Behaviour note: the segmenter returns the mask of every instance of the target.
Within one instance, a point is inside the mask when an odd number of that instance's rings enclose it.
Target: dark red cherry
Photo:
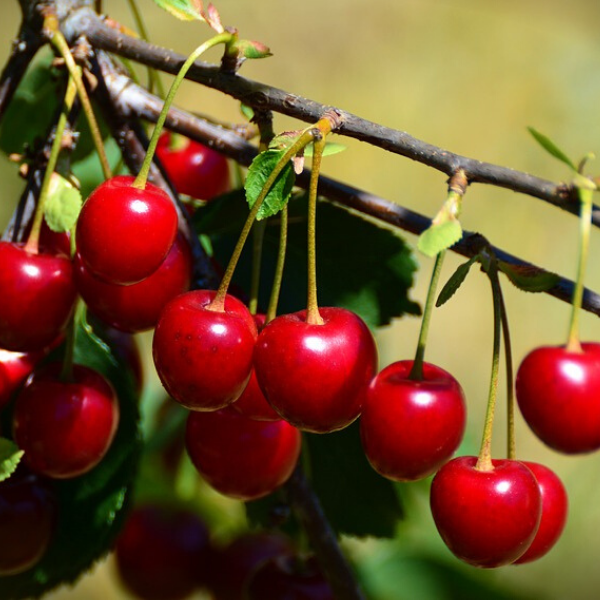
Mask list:
[[[600,448],[600,354],[600,343],[582,343],[582,352],[570,352],[564,347],[541,347],[534,350],[526,356],[519,368],[516,379],[516,395],[519,407],[524,418],[537,437],[554,450],[569,454],[591,452]]]
[[[146,278],[137,283],[125,286],[105,282],[93,276],[86,268],[78,254],[75,258],[75,279],[79,292],[92,313],[113,327],[129,333],[141,332],[153,328],[158,320],[161,310],[168,301],[189,290],[192,274],[192,258],[189,246],[180,233],[167,256],[159,268]]]
[[[423,379],[415,380],[409,378],[413,363],[412,359],[391,364],[380,372],[371,382],[361,415],[360,424],[361,440],[366,455],[373,468],[383,476],[399,481],[409,481],[423,478],[433,473],[451,458],[461,442],[466,422],[466,409],[463,391],[454,377],[440,367],[427,363],[423,363]]]
[[[40,350],[49,345],[63,332],[72,314],[77,294],[73,279],[71,260],[65,256],[28,252],[23,245],[0,241],[0,288],[2,296],[0,314],[0,348],[18,352],[24,352]]]
[[[317,433],[326,433],[344,428],[356,419],[360,414],[369,384],[377,369],[377,351],[374,340],[366,324],[354,313],[345,308],[319,308],[324,324],[311,324],[306,322],[306,311],[280,316],[268,323],[260,334],[255,348],[254,365],[259,384],[270,404],[281,417],[300,429]]]
[[[173,299],[164,307],[156,327],[153,340],[153,358],[159,376],[167,392],[176,400],[189,409],[203,411],[216,410],[234,402],[241,394],[250,378],[254,346],[257,335],[256,325],[246,306],[232,296],[227,295],[224,311],[213,310],[209,305],[217,293],[209,290],[196,290],[181,295]]]
[[[57,503],[52,488],[37,476],[20,467],[15,473],[0,483],[0,529],[2,542],[0,546],[0,576],[16,575],[33,567],[44,555],[51,541],[57,517]]]
[[[558,540],[565,526],[568,512],[568,498],[565,488],[558,476],[551,470],[545,466],[538,463],[523,461],[526,466],[532,471],[538,483],[542,498],[542,514],[539,528],[533,541],[527,550],[514,564],[522,564],[536,560],[549,552]]]
[[[205,524],[195,513],[182,509],[151,504],[135,508],[128,518],[115,546],[115,556],[118,572],[123,583],[133,594],[144,600],[180,600],[188,597],[201,582],[205,581],[208,575],[207,571],[211,553],[208,530]]]
[[[9,402],[12,395],[33,371],[37,363],[47,354],[47,350],[25,353],[13,352],[0,349],[0,409]]]
[[[229,169],[226,157],[218,152],[200,143],[181,136],[164,132],[160,137],[156,153],[166,170],[168,175],[178,192],[199,199],[208,201],[230,190],[230,180]]]
[[[433,517],[439,533],[450,550],[460,559],[474,566],[490,568],[510,564],[523,555],[532,542],[539,526],[542,508],[542,501],[539,486],[532,472],[523,464],[514,460],[493,460],[493,470],[485,471],[476,468],[477,458],[472,456],[464,456],[453,459],[441,468],[433,479],[430,498]]]
[[[51,363],[33,374],[16,398],[13,419],[13,434],[15,442],[25,453],[23,459],[32,471],[53,478],[62,479],[75,477],[89,471],[101,461],[110,446],[117,428],[119,416],[119,408],[116,394],[110,383],[96,371],[81,365],[73,365],[73,374],[70,380],[62,381],[60,376],[62,365],[58,363]]]
[[[215,489],[224,495],[246,501],[266,496],[284,483],[291,475],[298,459],[301,448],[301,436],[298,430],[285,421],[269,422],[253,420],[238,414],[229,407],[215,412],[193,412],[189,414],[186,429],[186,446],[189,456],[202,477]]]
[[[132,186],[133,176],[115,176],[97,187],[83,205],[77,223],[76,238],[77,250],[86,268],[96,276],[108,282],[124,285],[136,283],[152,274],[163,262],[175,240],[178,224],[177,212],[169,196],[161,189],[149,183],[142,190]]]

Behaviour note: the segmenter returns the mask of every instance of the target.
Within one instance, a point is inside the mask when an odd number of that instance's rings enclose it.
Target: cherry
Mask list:
[[[568,497],[563,484],[556,474],[545,466],[537,463],[522,461],[532,471],[538,483],[542,499],[542,514],[540,524],[534,540],[524,554],[514,563],[521,564],[536,560],[549,552],[558,540],[565,526],[568,512]]]
[[[301,435],[298,430],[283,420],[272,422],[258,421],[242,416],[229,407],[215,412],[193,412],[189,414],[186,429],[186,448],[193,463],[199,472],[209,485],[224,495],[246,501],[256,499],[267,495],[283,484],[291,475],[299,456],[301,448]]]
[[[2,544],[0,544],[0,576],[16,575],[33,567],[44,555],[51,540],[56,521],[57,505],[53,491],[48,484],[33,474],[20,467],[15,473],[0,483],[0,530],[2,534]]]
[[[250,378],[254,345],[257,337],[256,325],[246,306],[232,296],[226,296],[224,311],[215,310],[209,305],[217,293],[210,290],[195,290],[176,297],[164,307],[156,327],[153,340],[153,356],[156,369],[164,387],[173,398],[191,410],[216,410],[234,402],[241,394]]]
[[[322,573],[316,560],[312,556],[307,560],[301,560],[294,556],[278,556],[265,562],[256,570],[251,578],[247,588],[247,600],[263,600],[267,598],[271,600],[335,600],[332,590]]]
[[[552,449],[569,454],[591,452],[600,448],[600,397],[598,393],[600,386],[600,343],[582,343],[582,352],[570,352],[563,346],[549,347],[539,347],[528,354],[520,365],[516,379],[516,397],[523,417],[537,437]]]
[[[149,182],[143,190],[132,186],[133,176],[115,176],[96,188],[82,207],[77,223],[76,238],[77,249],[86,268],[96,276],[108,282],[124,285],[137,283],[156,271],[166,257],[175,240],[177,232],[178,220],[176,209],[166,192]]]
[[[180,233],[176,239],[167,256],[158,269],[140,282],[126,286],[108,283],[95,277],[87,270],[78,254],[75,258],[75,279],[78,290],[92,313],[113,327],[129,333],[141,332],[154,327],[165,304],[174,297],[189,290],[192,273],[192,259],[190,247]]]
[[[290,539],[278,532],[262,531],[258,531],[244,534],[236,538],[226,547],[214,555],[214,566],[212,570],[209,584],[211,589],[219,600],[247,600],[245,593],[247,583],[258,568],[269,559],[277,556],[294,553],[295,549]]]
[[[87,472],[99,463],[106,453],[116,432],[119,414],[117,397],[110,383],[96,371],[81,365],[73,365],[73,374],[70,380],[62,381],[59,374],[63,366],[59,363],[51,363],[32,375],[16,399],[13,417],[13,428],[14,440],[25,453],[23,459],[32,471],[57,479],[72,478]]]
[[[52,343],[66,327],[72,314],[76,298],[76,293],[70,259],[62,255],[29,252],[20,244],[0,242],[0,290],[2,290],[2,309],[0,313],[0,347],[10,351],[23,352],[40,350]]]
[[[383,476],[399,481],[409,481],[423,478],[433,473],[453,455],[461,442],[465,427],[466,417],[465,399],[460,385],[448,372],[432,364],[423,363],[423,380],[410,379],[413,360],[406,360],[391,364],[379,373],[371,382],[360,420],[361,441],[366,455],[373,468]]]
[[[318,433],[330,432],[344,428],[356,419],[360,414],[369,384],[377,369],[377,351],[374,340],[366,324],[354,313],[345,308],[319,308],[324,324],[311,324],[306,321],[306,311],[281,316],[269,322],[260,334],[255,349],[254,364],[258,381],[269,403],[281,417],[302,430]]]
[[[37,363],[47,354],[47,350],[43,350],[25,353],[13,352],[0,349],[0,409],[8,403],[12,395],[33,371]]]
[[[115,546],[115,554],[116,564],[121,580],[130,591],[143,600],[178,600],[188,597],[200,583],[206,580],[211,552],[207,527],[197,515],[187,510],[164,506],[150,504],[135,508],[129,516]]]
[[[195,198],[209,201],[215,197],[223,194],[230,189],[230,180],[228,163],[224,155],[200,143],[181,136],[174,136],[168,132],[163,132],[159,140],[156,153],[166,170],[168,175],[178,192]]]
[[[433,479],[430,498],[433,517],[441,537],[452,552],[460,559],[474,566],[490,568],[512,563],[523,555],[533,540],[539,525],[542,507],[541,493],[533,473],[523,464],[514,460],[493,460],[493,470],[485,471],[476,468],[477,457],[464,456],[453,459],[441,468]]]

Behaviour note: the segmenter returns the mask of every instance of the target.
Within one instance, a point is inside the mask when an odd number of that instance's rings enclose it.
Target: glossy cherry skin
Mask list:
[[[159,376],[164,387],[173,398],[190,410],[208,411],[217,410],[235,401],[241,394],[250,378],[254,345],[257,337],[256,325],[246,306],[232,296],[226,296],[225,311],[217,311],[207,308],[217,293],[209,290],[196,290],[181,295],[172,300],[164,307],[156,327],[153,339],[153,358]]]
[[[214,554],[214,563],[211,572],[209,587],[218,600],[248,600],[245,592],[248,583],[256,570],[268,560],[275,557],[294,553],[295,549],[291,540],[279,532],[263,531],[258,531],[244,534],[236,538],[223,549]]]
[[[73,376],[71,381],[61,382],[60,375],[62,364],[52,363],[32,375],[16,399],[13,417],[13,436],[16,443],[25,453],[23,460],[32,471],[56,479],[72,478],[88,472],[100,462],[108,450],[116,432],[119,416],[118,400],[112,386],[100,373],[81,365],[73,365]]]
[[[549,552],[559,539],[565,526],[568,513],[568,497],[564,486],[559,478],[552,470],[541,464],[527,461],[522,462],[532,471],[538,483],[542,498],[542,514],[539,528],[533,541],[527,550],[514,564],[521,564],[537,560]]]
[[[144,600],[178,600],[188,597],[201,582],[206,579],[211,550],[208,529],[202,520],[195,514],[186,510],[156,505],[145,505],[134,509],[128,518],[115,546],[115,556],[117,569],[123,583],[133,594]]]
[[[57,502],[53,491],[47,482],[20,467],[15,473],[0,483],[0,528],[2,540],[0,547],[0,576],[16,575],[33,567],[44,555],[51,541],[57,517]]]
[[[186,429],[186,449],[194,465],[209,485],[224,495],[246,501],[266,496],[287,481],[296,465],[301,449],[301,435],[298,430],[285,421],[269,422],[253,420],[238,414],[229,407],[215,412],[193,412],[189,414]]]
[[[48,353],[44,350],[26,353],[13,352],[0,349],[0,409],[8,403],[12,395],[33,371],[37,363]]]
[[[460,559],[474,566],[490,568],[511,564],[521,556],[532,543],[541,519],[542,501],[539,486],[532,472],[523,464],[514,460],[493,460],[493,470],[485,471],[476,469],[477,457],[464,456],[453,459],[441,468],[433,479],[430,500],[433,517],[439,533],[450,550]]]
[[[247,600],[262,600],[266,599],[273,600],[336,600],[332,590],[324,577],[314,557],[302,562],[296,556],[278,556],[263,563],[254,573],[247,587]]]
[[[143,190],[132,187],[133,176],[115,176],[97,187],[83,205],[77,222],[76,237],[77,250],[86,268],[97,277],[108,282],[124,285],[136,283],[152,274],[163,262],[175,240],[178,224],[178,216],[173,203],[166,192],[149,182]]]
[[[516,379],[516,396],[520,410],[525,420],[537,437],[552,449],[569,454],[592,452],[600,448],[600,358],[600,343],[582,343],[582,353],[568,352],[565,347],[541,347],[534,350],[526,356],[519,368]]]
[[[354,421],[360,414],[369,384],[377,369],[377,351],[374,340],[366,324],[354,313],[345,308],[319,308],[324,323],[319,325],[306,323],[306,311],[280,316],[270,322],[260,333],[255,349],[254,364],[258,382],[269,403],[281,417],[302,430],[318,433],[324,433],[342,429]]]
[[[24,352],[40,350],[52,343],[66,327],[73,311],[77,293],[74,282],[71,261],[66,256],[30,252],[25,250],[23,245],[0,241],[0,289],[2,293],[2,307],[0,311],[0,347],[10,351]]]
[[[166,170],[168,175],[178,192],[199,199],[208,201],[230,190],[230,180],[229,169],[226,157],[218,152],[198,142],[179,136],[174,147],[171,147],[171,136],[170,132],[164,132],[160,137],[156,153]]]
[[[75,258],[75,279],[78,290],[92,313],[116,329],[130,333],[140,332],[153,328],[158,320],[161,310],[168,301],[189,290],[192,276],[192,258],[189,246],[182,236],[178,235],[166,258],[156,271],[138,283],[126,286],[108,283],[93,276],[86,268],[78,254]]]
[[[409,378],[413,363],[412,359],[394,363],[382,370],[371,382],[361,415],[360,424],[361,441],[366,455],[373,468],[383,476],[399,481],[410,481],[420,479],[432,474],[451,458],[462,440],[466,421],[466,406],[463,392],[458,382],[448,372],[432,364],[423,363],[423,380],[413,380]]]

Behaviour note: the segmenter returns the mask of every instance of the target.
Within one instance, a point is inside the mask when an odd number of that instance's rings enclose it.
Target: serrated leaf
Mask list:
[[[238,40],[235,44],[235,48],[237,49],[238,55],[248,59],[257,59],[272,56],[270,49],[265,45],[260,42],[248,40]]]
[[[439,294],[436,303],[436,307],[440,307],[450,299],[455,294],[466,278],[472,265],[479,260],[479,255],[476,255],[468,260],[467,262],[460,265],[446,283]]]
[[[73,583],[99,559],[109,552],[124,520],[141,451],[141,440],[137,399],[134,393],[134,386],[127,367],[113,354],[108,346],[89,329],[78,328],[76,336],[75,361],[97,370],[111,381],[119,397],[120,415],[118,430],[109,451],[99,465],[84,475],[68,480],[56,480],[52,482],[59,504],[59,518],[54,536],[46,553],[35,567],[19,575],[0,577],[0,599],[13,600],[37,597],[63,584]]]
[[[17,467],[24,453],[13,441],[0,437],[0,482],[5,480],[13,474]]]
[[[245,184],[246,199],[251,209],[261,193],[266,182],[276,166],[284,156],[285,151],[268,150],[259,154],[253,161],[249,168]],[[267,217],[277,214],[289,200],[295,181],[295,174],[290,160],[284,167],[277,177],[274,183],[264,199],[257,215],[257,220],[261,220]]]
[[[543,149],[563,163],[570,167],[573,171],[577,171],[577,167],[559,147],[549,138],[532,127],[527,127],[529,132]]]
[[[438,224],[433,224],[419,236],[417,246],[420,251],[427,256],[434,257],[442,251],[448,249],[462,238],[462,229],[460,223],[457,219],[453,218]]]
[[[504,273],[515,287],[523,291],[535,293],[547,291],[559,283],[560,279],[558,275],[530,265],[513,265],[504,261],[497,261],[498,269]]]
[[[196,20],[205,21],[199,10],[196,7],[194,0],[154,0],[157,5],[172,15],[181,20],[188,21]]]
[[[57,173],[53,173],[51,180],[47,198],[44,209],[44,215],[46,222],[51,230],[57,232],[65,232],[70,231],[77,221],[82,204],[82,197],[80,191],[76,188],[67,180]]]

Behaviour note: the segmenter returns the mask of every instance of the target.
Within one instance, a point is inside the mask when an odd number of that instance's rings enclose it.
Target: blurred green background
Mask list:
[[[549,135],[576,160],[590,150],[600,155],[600,3],[584,0],[517,0],[498,2],[475,0],[305,0],[301,2],[274,0],[216,0],[224,23],[237,26],[243,36],[268,44],[275,55],[267,60],[244,64],[241,74],[405,131],[454,152],[525,171],[557,181],[569,176],[565,168],[541,151],[526,132],[528,124]],[[561,542],[547,557],[535,564],[476,574],[510,587],[531,598],[583,600],[599,598],[600,456],[564,457],[545,449],[520,420],[517,433],[519,457],[546,463],[563,478],[571,499],[570,518]],[[537,200],[477,184],[466,195],[462,220],[465,229],[479,231],[504,250],[572,278],[575,271],[577,219]],[[474,272],[453,300],[434,314],[427,358],[452,372],[462,382],[469,404],[469,442],[476,445],[481,431],[490,368],[492,335],[490,291],[486,279]],[[427,509],[426,488],[418,485],[408,491],[413,519],[398,531],[403,543],[349,544],[349,549],[360,562],[364,574],[382,600],[445,598],[433,581],[414,576],[420,565],[406,560],[418,548],[450,562],[454,560],[438,538]],[[436,213],[445,196],[445,176],[396,155],[350,140],[347,152],[325,160],[324,173],[431,216]],[[536,345],[561,343],[566,337],[569,306],[549,297],[520,293],[505,284],[516,362]],[[150,0],[138,0],[153,42],[188,53],[209,35],[205,26],[172,20]],[[185,82],[176,104],[229,121],[240,120],[238,104],[219,94]],[[413,355],[419,323],[415,318],[401,320],[378,333],[382,366]],[[74,588],[53,593],[52,600],[126,598],[115,585],[110,560]],[[0,207],[0,224],[5,225],[23,187],[14,165],[0,161],[4,197]],[[21,19],[17,1],[4,1],[0,6],[0,62],[4,61]],[[600,236],[594,231],[586,283],[600,291],[600,272],[594,260],[600,251]],[[116,20],[134,27],[126,1],[104,0],[104,11]],[[422,303],[433,261],[417,255],[422,268],[412,296]],[[581,335],[586,340],[600,339],[598,318],[584,314]],[[497,457],[504,453],[504,419],[500,408],[494,446]],[[445,279],[462,260],[451,255],[441,278]],[[296,127],[289,119],[276,117],[276,130]]]

